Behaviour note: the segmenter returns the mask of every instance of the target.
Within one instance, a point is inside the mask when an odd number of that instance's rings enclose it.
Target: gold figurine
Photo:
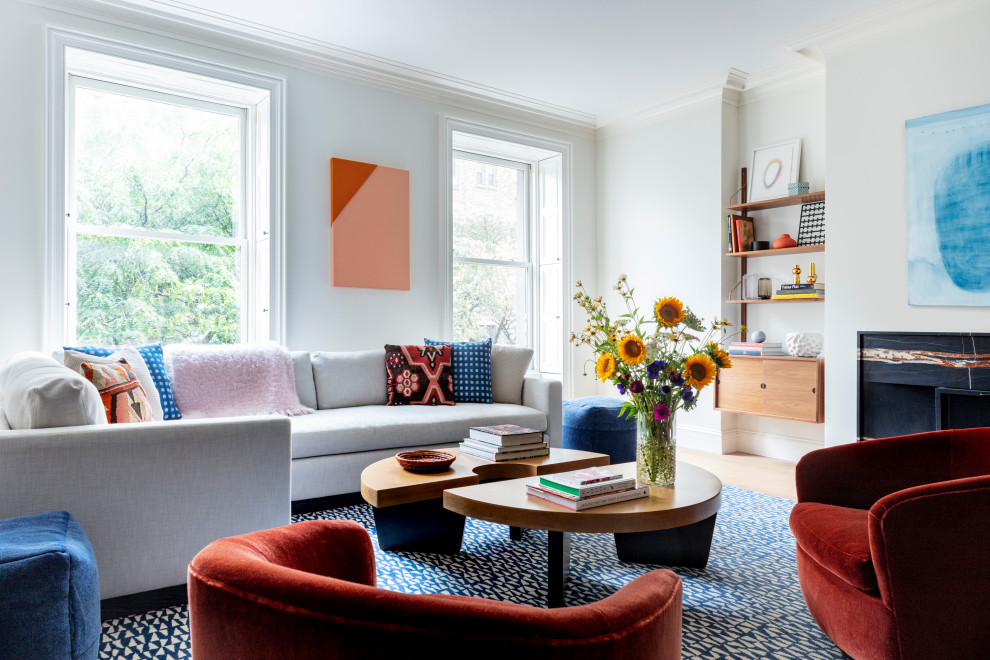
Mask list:
[[[817,281],[817,277],[815,269],[815,265],[814,262],[810,262],[809,273],[807,277],[807,283],[813,284]]]
[[[791,272],[794,273],[793,284],[800,284],[800,279],[801,269],[799,265],[795,265]]]

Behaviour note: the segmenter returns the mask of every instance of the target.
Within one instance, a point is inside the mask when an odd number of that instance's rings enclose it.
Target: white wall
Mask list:
[[[619,300],[611,288],[620,273],[627,273],[641,309],[648,311],[658,296],[676,296],[705,320],[721,314],[721,267],[722,145],[723,103],[713,101],[661,118],[646,126],[606,133],[598,142],[598,282],[586,282],[592,297],[603,292],[613,311]],[[712,387],[704,389],[699,406],[689,413],[678,413],[678,443],[721,453],[721,416],[712,409]],[[601,392],[616,395],[612,387]]]
[[[986,62],[990,61],[990,42],[985,35],[990,21],[990,7],[983,5],[966,14],[926,24],[915,30],[872,40],[868,45],[848,52],[827,53],[826,146],[828,165],[828,206],[827,227],[831,270],[828,279],[828,315],[825,320],[828,367],[826,371],[827,445],[852,442],[856,434],[856,331],[987,331],[990,326],[990,312],[987,308],[943,307],[911,307],[907,305],[905,203],[905,120],[990,102],[990,78],[986,74]]]
[[[43,272],[44,249],[43,184],[45,24],[107,36],[287,78],[287,343],[291,349],[342,350],[374,348],[389,342],[413,342],[441,334],[439,219],[440,115],[444,113],[573,143],[573,276],[595,279],[595,141],[586,138],[498,118],[494,103],[491,116],[343,80],[287,65],[212,49],[9,0],[3,0],[3,19],[0,23],[0,58],[8,103],[0,104],[0,146],[0,279],[1,283],[0,362],[15,351],[48,348],[42,346]],[[330,287],[329,281],[328,158],[341,157],[410,170],[411,290],[407,292]]]

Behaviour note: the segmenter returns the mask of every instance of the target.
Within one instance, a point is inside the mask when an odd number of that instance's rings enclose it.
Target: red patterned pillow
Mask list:
[[[131,367],[124,361],[111,364],[104,364],[83,362],[80,366],[83,374],[99,391],[109,423],[120,423],[153,421],[151,406],[147,395]]]
[[[395,345],[385,345],[385,354],[387,377],[387,405],[454,405],[451,353],[450,344],[432,346],[412,345],[403,346]]]

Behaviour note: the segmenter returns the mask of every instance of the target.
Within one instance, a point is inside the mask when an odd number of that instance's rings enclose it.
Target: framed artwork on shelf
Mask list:
[[[753,151],[748,198],[749,203],[788,196],[788,184],[798,182],[799,176],[801,148],[801,139],[794,140],[757,148]]]

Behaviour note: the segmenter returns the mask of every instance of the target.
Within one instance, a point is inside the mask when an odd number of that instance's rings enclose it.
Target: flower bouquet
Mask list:
[[[675,297],[659,298],[648,317],[641,316],[625,274],[621,275],[613,288],[622,296],[627,311],[612,319],[601,296],[592,299],[579,280],[574,298],[588,314],[588,323],[583,332],[571,333],[570,342],[590,345],[596,355],[595,374],[602,382],[611,381],[622,395],[630,397],[623,405],[619,416],[637,419],[637,479],[642,483],[667,487],[674,483],[676,462],[675,413],[679,410],[690,410],[696,406],[700,391],[714,380],[719,370],[732,367],[729,356],[721,347],[731,323],[716,318],[708,327]]]

